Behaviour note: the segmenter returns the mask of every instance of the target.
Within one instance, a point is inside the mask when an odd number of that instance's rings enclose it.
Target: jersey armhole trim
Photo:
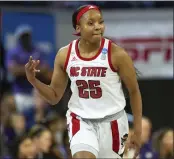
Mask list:
[[[108,62],[110,67],[113,72],[117,72],[119,71],[115,69],[112,64],[111,57],[111,45],[112,43],[109,39],[108,50]]]
[[[66,60],[64,66],[64,70],[66,71],[69,59],[71,51],[72,45],[72,41],[69,46],[67,55]]]

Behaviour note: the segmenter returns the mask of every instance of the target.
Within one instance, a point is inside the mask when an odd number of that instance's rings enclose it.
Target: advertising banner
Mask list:
[[[112,22],[110,21],[106,22],[106,36],[111,39],[117,44],[125,49],[132,58],[134,62],[135,66],[141,73],[142,78],[173,78],[173,45],[174,41],[173,34],[173,25],[172,21],[164,20],[158,21],[160,20],[154,21],[131,21],[127,21],[119,22]]]

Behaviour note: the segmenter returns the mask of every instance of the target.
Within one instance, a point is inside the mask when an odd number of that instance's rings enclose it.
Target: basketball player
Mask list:
[[[71,85],[72,95],[68,105],[69,109],[67,113],[67,121],[69,133],[70,145],[73,158],[119,158],[123,155],[126,139],[128,135],[128,120],[124,108],[126,103],[122,88],[121,81],[122,80],[126,86],[129,92],[132,110],[134,117],[134,133],[130,141],[130,146],[136,149],[134,159],[138,154],[140,147],[142,108],[141,94],[140,93],[136,77],[136,73],[131,59],[125,51],[110,40],[104,38],[103,35],[105,27],[101,11],[97,6],[89,5],[85,5],[75,11],[72,17],[73,26],[80,38],[71,42],[70,44],[60,49],[57,54],[55,60],[54,71],[50,85],[46,85],[35,78],[35,73],[41,71],[36,69],[39,63],[39,60],[33,60],[31,56],[29,60],[25,66],[27,78],[32,85],[36,88],[46,101],[53,105],[59,102],[63,95],[69,78],[71,81]]]

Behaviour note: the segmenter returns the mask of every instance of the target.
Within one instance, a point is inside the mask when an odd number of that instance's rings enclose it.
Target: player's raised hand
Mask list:
[[[39,65],[40,61],[38,60],[33,60],[32,56],[31,55],[28,62],[25,66],[25,70],[28,81],[32,83],[35,79],[35,76],[37,72],[39,72],[41,71],[36,69],[36,67]]]

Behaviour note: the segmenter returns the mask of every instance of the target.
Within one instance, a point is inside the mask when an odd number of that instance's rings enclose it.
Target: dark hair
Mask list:
[[[31,139],[31,137],[27,134],[23,134],[23,135],[17,138],[16,139],[13,144],[11,148],[11,153],[14,158],[15,159],[17,159],[19,155],[19,148],[22,142],[26,140],[27,139]]]
[[[77,26],[76,20],[77,16],[81,9],[85,8],[86,7],[90,5],[83,5],[81,6],[75,10],[72,16],[72,24],[74,29],[76,29],[76,24]],[[100,12],[101,12],[100,8],[97,6]]]
[[[39,137],[42,133],[43,132],[48,130],[49,132],[49,129],[41,125],[36,125],[32,127],[29,133],[29,135],[32,139],[36,137]]]

